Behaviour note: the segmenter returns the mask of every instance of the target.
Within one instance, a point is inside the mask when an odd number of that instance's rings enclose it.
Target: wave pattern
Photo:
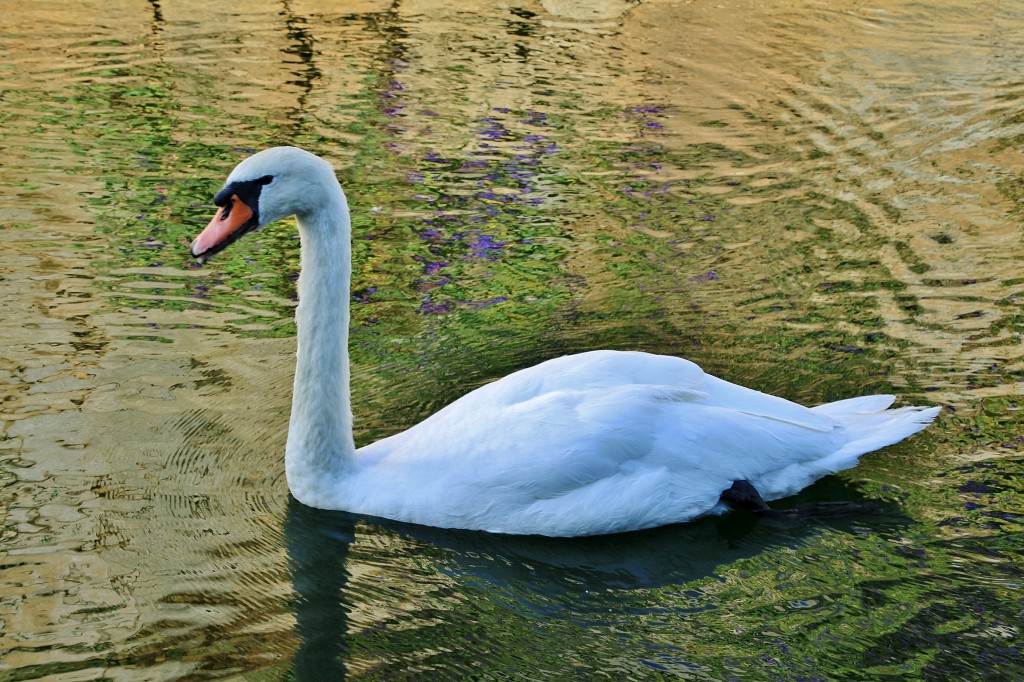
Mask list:
[[[1020,492],[1024,171],[1024,15],[1015,3],[822,3],[532,2],[457,8],[441,3],[363,3],[337,10],[302,2],[242,10],[206,3],[146,3],[113,12],[90,1],[59,8],[16,0],[6,3],[0,75],[0,272],[0,677],[163,680],[520,677],[535,679],[676,676],[700,679],[894,675],[939,679],[1019,672]],[[290,223],[270,226],[202,269],[189,262],[182,243],[204,224],[225,171],[253,149],[282,142],[304,145],[334,160],[356,211],[352,354],[359,441],[400,430],[478,384],[544,358],[603,345],[682,354],[729,379],[811,404],[876,390],[949,407],[943,419],[917,440],[871,455],[857,471],[809,491],[809,498],[866,497],[887,506],[882,518],[791,529],[765,528],[732,517],[630,536],[565,543],[435,531],[305,509],[288,499],[282,464],[294,352],[293,312],[299,249]]]

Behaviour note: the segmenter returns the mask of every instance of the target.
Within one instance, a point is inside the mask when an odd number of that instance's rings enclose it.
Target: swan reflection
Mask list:
[[[743,560],[761,556],[770,558],[782,548],[797,547],[823,532],[866,532],[859,518],[774,525],[742,513],[628,534],[569,539],[446,530],[311,508],[290,499],[285,527],[295,597],[294,612],[300,645],[293,664],[297,680],[342,680],[350,670],[404,670],[419,666],[428,671],[431,656],[445,657],[446,670],[457,669],[450,658],[460,656],[472,662],[474,648],[498,644],[471,641],[449,644],[464,648],[458,653],[438,654],[434,649],[453,633],[466,637],[488,618],[502,621],[515,642],[520,635],[510,633],[562,623],[593,633],[596,639],[610,634],[609,619],[640,617],[676,618],[671,627],[686,631],[689,615],[718,608],[701,590],[708,580],[719,583],[721,570]],[[836,481],[816,486],[801,498],[858,498],[856,490]],[[887,508],[885,518],[871,517],[870,525],[900,523],[898,514]]]

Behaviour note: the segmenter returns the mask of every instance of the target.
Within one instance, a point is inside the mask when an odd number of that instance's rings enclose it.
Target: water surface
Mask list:
[[[1011,2],[702,2],[312,3],[231,8],[214,3],[34,3],[12,0],[1,18],[0,205],[3,410],[0,446],[0,680],[409,679],[1015,679],[1023,676],[1021,419],[1024,171],[1024,11]],[[288,221],[268,228],[200,269],[183,247],[212,214],[211,198],[232,166],[253,150],[296,143],[334,162],[356,216],[352,354],[358,442],[402,430],[479,384],[549,357],[603,346],[685,355],[723,378],[810,404],[871,392],[897,392],[903,403],[947,406],[934,427],[805,492],[804,499],[866,499],[883,505],[883,515],[779,528],[733,516],[624,536],[558,541],[430,530],[311,510],[289,500],[282,467],[293,358],[298,239]]]

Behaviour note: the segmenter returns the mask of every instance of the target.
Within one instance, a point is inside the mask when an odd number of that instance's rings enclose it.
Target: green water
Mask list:
[[[0,322],[5,351],[0,358],[0,680],[412,679],[1011,680],[1023,678],[1024,421],[1021,417],[1024,175],[1024,12],[1011,3],[706,3],[290,3],[238,9],[213,3],[58,4],[13,1],[0,18],[0,149]],[[200,269],[183,246],[206,224],[225,174],[251,151],[277,144],[300,145],[333,161],[354,210],[352,350],[357,439],[361,444],[405,428],[474,387],[545,358],[607,346],[687,356],[720,377],[808,404],[882,391],[946,409],[931,429],[805,491],[800,500],[873,500],[884,513],[779,527],[735,515],[631,535],[560,541],[431,530],[307,509],[288,499],[282,461],[292,378],[298,241],[290,222],[267,227]]]

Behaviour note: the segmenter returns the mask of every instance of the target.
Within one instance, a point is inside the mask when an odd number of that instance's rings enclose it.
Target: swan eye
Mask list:
[[[234,207],[236,202],[236,196],[231,196],[223,206],[223,210],[220,214],[220,220],[224,220],[230,215],[231,211]]]
[[[267,185],[274,181],[274,176],[268,175],[257,179],[255,182],[261,185]]]

